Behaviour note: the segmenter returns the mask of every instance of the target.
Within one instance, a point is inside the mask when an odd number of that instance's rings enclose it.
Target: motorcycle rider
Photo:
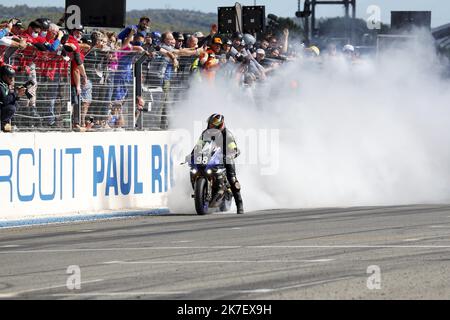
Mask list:
[[[236,171],[234,159],[235,159],[240,155],[240,151],[232,134],[225,126],[225,119],[223,115],[219,114],[213,114],[208,119],[208,127],[202,134],[197,144],[192,153],[192,155],[196,160],[196,152],[201,152],[205,143],[213,141],[224,150],[223,161],[227,174],[227,178],[230,184],[236,205],[238,214],[244,214],[243,203],[241,193],[241,186],[236,176]]]

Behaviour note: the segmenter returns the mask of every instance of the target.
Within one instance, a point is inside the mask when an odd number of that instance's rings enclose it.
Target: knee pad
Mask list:
[[[231,184],[234,188],[236,191],[240,191],[241,190],[241,186],[239,182],[236,177],[233,177],[231,183]]]

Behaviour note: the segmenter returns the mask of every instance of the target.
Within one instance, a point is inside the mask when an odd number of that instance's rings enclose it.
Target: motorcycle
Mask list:
[[[189,160],[191,182],[194,192],[193,197],[195,200],[195,207],[198,215],[205,215],[212,212],[212,209],[217,209],[214,211],[228,212],[231,208],[233,197],[230,185],[226,175],[226,170],[223,161],[223,153],[220,147],[216,147],[213,143],[206,143],[201,152],[195,155],[196,159],[188,155]]]

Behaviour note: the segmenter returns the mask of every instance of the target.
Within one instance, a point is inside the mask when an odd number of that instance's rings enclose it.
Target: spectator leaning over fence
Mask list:
[[[16,36],[20,35],[23,31],[24,28],[22,23],[23,22],[18,19],[14,18],[10,20],[0,24],[0,39],[7,36],[11,34]]]
[[[129,87],[131,86],[133,79],[133,74],[134,52],[140,53],[144,53],[143,43],[144,45],[145,35],[139,32],[135,29],[131,29],[127,36],[124,40],[120,52],[116,52],[117,64],[110,65],[111,69],[115,69],[113,73],[112,82],[112,87],[113,87],[111,99],[113,105],[121,104],[122,108],[127,98],[129,95]]]
[[[223,43],[220,37],[214,37],[208,49],[199,56],[200,64],[202,67],[204,76],[211,82],[215,79],[217,69],[218,70],[220,62],[218,56],[221,51]]]
[[[25,115],[29,117],[28,126],[40,126],[42,123],[41,115],[38,113],[36,103],[36,96],[38,88],[37,69],[37,63],[40,63],[38,48],[40,50],[48,50],[46,43],[47,39],[40,36],[44,27],[37,21],[32,21],[27,28],[20,36],[27,42],[27,46],[21,53],[19,60],[20,67],[27,71],[27,82],[33,85],[28,88],[29,98],[25,107]]]
[[[17,21],[13,26],[11,33],[16,36],[19,36],[24,32],[25,28],[22,21],[20,19],[16,19]]]
[[[145,37],[149,31],[150,25],[151,25],[151,21],[149,17],[143,17],[139,20],[139,24],[126,27],[118,36],[118,39],[122,41],[122,44],[131,32],[133,30],[135,31],[134,34],[140,33],[141,34]]]
[[[18,32],[18,30],[23,30],[21,29],[17,29],[17,23],[11,27],[11,21],[14,22],[14,19],[9,22],[10,23],[6,22],[3,24],[5,28],[0,30],[0,46],[17,48],[21,49],[25,49],[27,46],[26,40],[19,36],[22,32]],[[0,57],[1,61],[3,57]]]
[[[70,30],[70,34],[67,40],[64,45],[64,50],[70,54],[71,62],[71,91],[73,111],[73,126],[76,130],[80,128],[80,109],[81,107],[79,98],[81,93],[81,85],[87,83],[88,78],[87,77],[84,65],[84,54],[81,49],[79,41],[81,40],[84,29],[82,25]]]
[[[164,75],[163,87],[164,95],[164,104],[162,114],[162,118],[161,129],[167,129],[168,125],[167,116],[169,102],[171,99],[169,95],[170,93],[171,81],[174,75],[177,71],[179,67],[178,57],[183,56],[197,56],[201,54],[203,50],[193,48],[177,49],[175,48],[176,42],[172,32],[168,31],[162,35],[162,43],[160,53],[166,57],[166,64],[167,64]]]
[[[46,34],[40,34],[46,36],[46,40],[45,47],[51,52],[58,52],[57,56],[50,56],[43,64],[39,65],[40,73],[43,78],[48,83],[43,94],[44,100],[48,102],[48,107],[46,111],[46,120],[44,123],[51,127],[55,126],[57,118],[60,115],[62,106],[58,106],[57,112],[55,109],[57,97],[59,96],[62,89],[62,80],[64,73],[68,66],[67,62],[61,58],[62,51],[61,46],[61,42],[64,34],[56,24],[51,23]]]
[[[19,99],[19,97],[24,95],[27,89],[23,87],[16,89],[14,88],[15,82],[15,71],[11,66],[5,65],[0,68],[0,109],[1,127],[1,131],[6,132],[12,132],[11,120],[14,116],[16,109],[16,103]]]
[[[197,49],[198,47],[198,38],[196,36],[192,35],[186,40],[186,48],[191,49]]]
[[[22,22],[18,19],[13,18],[9,21],[5,21],[4,23],[0,23],[0,46],[10,47],[14,47],[22,49],[25,49],[27,45],[25,39],[19,36],[23,33],[24,28]],[[0,57],[0,60],[2,60],[2,57]]]
[[[145,38],[143,47],[145,51],[150,52],[156,51],[155,50],[155,45],[153,43],[153,39],[151,35],[149,34],[147,34]]]
[[[185,41],[183,34],[180,32],[173,32],[173,34],[175,41],[175,49],[183,49],[184,45],[184,39]]]
[[[13,20],[15,19],[13,19],[8,22],[9,23],[4,23],[0,24],[0,39],[1,39],[9,34],[13,28],[13,26],[16,21]]]
[[[118,50],[119,48],[117,34],[114,32],[106,32],[108,33],[106,35],[108,40],[107,44],[110,50]]]
[[[238,49],[241,45],[241,43],[243,39],[243,34],[239,32],[234,32],[232,38],[232,46],[236,49]]]

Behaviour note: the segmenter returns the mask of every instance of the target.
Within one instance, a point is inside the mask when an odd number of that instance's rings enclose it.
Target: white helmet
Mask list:
[[[343,52],[355,52],[355,50],[354,46],[353,46],[349,44],[345,45],[343,48]]]
[[[254,36],[250,34],[244,34],[243,38],[243,42],[244,41],[246,45],[250,46],[254,46],[256,44],[256,40]]]

